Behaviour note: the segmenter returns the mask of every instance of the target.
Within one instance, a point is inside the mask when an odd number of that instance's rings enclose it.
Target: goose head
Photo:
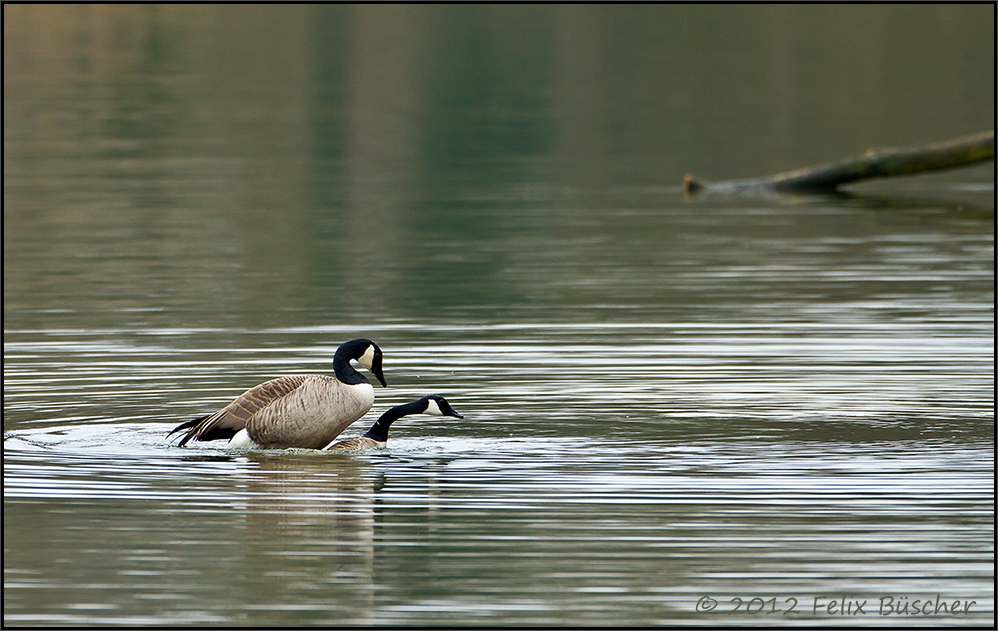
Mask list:
[[[429,395],[419,400],[420,404],[426,405],[422,413],[431,415],[444,416],[449,416],[463,419],[464,417],[456,412],[450,405],[445,398],[439,395]]]
[[[341,357],[347,361],[354,360],[373,374],[379,381],[383,387],[387,387],[382,368],[383,356],[381,349],[371,340],[361,338],[346,342],[338,348],[334,362]]]

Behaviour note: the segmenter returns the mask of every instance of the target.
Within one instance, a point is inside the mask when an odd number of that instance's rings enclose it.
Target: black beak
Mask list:
[[[379,351],[375,356],[374,360],[372,363],[371,371],[377,378],[383,387],[388,387],[384,377],[382,368],[383,356]]]
[[[461,414],[457,413],[448,403],[444,402],[442,406],[441,403],[438,399],[438,405],[441,409],[443,415],[454,417],[461,419],[465,418]]]

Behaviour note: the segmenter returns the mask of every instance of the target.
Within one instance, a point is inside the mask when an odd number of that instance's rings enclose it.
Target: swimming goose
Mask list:
[[[352,438],[337,443],[328,447],[327,450],[359,450],[385,447],[387,442],[389,426],[395,421],[404,416],[422,413],[433,415],[444,415],[459,418],[465,418],[458,414],[442,396],[436,395],[429,395],[414,402],[394,407],[385,412],[368,432],[361,437]]]
[[[178,445],[183,446],[191,440],[202,441],[230,439],[227,448],[305,448],[320,449],[328,445],[348,426],[369,411],[374,402],[374,389],[370,382],[349,363],[354,360],[375,375],[383,386],[387,387],[382,371],[383,353],[373,341],[357,338],[338,347],[333,359],[334,377],[313,374],[283,376],[258,385],[248,390],[219,411],[181,424],[169,433],[186,430]]]

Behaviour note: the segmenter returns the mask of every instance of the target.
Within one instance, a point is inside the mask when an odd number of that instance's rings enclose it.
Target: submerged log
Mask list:
[[[983,133],[942,142],[905,149],[870,149],[861,156],[843,161],[803,168],[759,178],[718,182],[702,181],[688,173],[684,176],[683,185],[684,193],[691,194],[703,191],[727,193],[749,191],[770,192],[833,192],[841,185],[866,179],[904,175],[955,168],[995,159],[994,130]]]

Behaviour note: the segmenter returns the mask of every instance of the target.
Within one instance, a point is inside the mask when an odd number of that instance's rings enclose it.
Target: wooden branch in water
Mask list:
[[[994,159],[995,151],[994,130],[983,133],[933,144],[905,149],[871,149],[859,157],[838,162],[808,167],[759,178],[721,182],[708,182],[700,180],[688,173],[683,178],[684,193],[691,194],[703,191],[727,193],[749,191],[802,192],[833,192],[841,185],[866,179],[904,175],[955,168]]]

